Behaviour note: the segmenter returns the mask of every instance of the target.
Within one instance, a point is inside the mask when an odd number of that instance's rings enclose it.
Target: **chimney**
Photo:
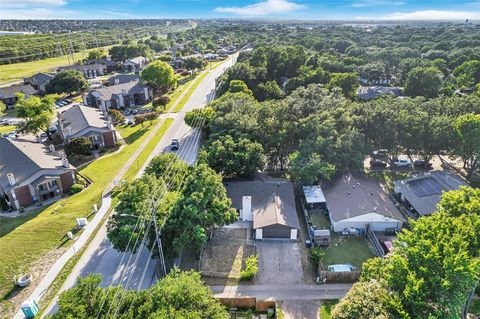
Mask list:
[[[39,134],[37,137],[37,142],[40,143],[42,142],[42,138]]]
[[[242,204],[241,219],[247,221],[253,220],[251,202],[251,196],[243,196],[242,199]]]
[[[7,176],[8,181],[11,186],[14,186],[16,183],[15,177],[13,173],[8,173]]]
[[[51,153],[55,152],[55,146],[52,144],[50,144],[49,147],[50,152],[53,152]]]
[[[63,151],[59,151],[58,154],[58,155],[62,160],[65,156],[65,153]]]
[[[119,84],[119,79],[117,78],[114,79],[114,84],[117,85]]]
[[[70,167],[68,159],[65,157],[63,157],[62,160],[62,164],[65,168],[69,168]]]
[[[67,129],[69,137],[71,134],[72,136],[72,130],[71,126],[67,126],[69,127]]]
[[[107,128],[110,130],[112,130],[112,121],[110,116],[108,116],[107,119]]]

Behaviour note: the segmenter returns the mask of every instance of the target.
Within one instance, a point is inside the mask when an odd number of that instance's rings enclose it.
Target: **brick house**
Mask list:
[[[56,152],[52,147],[51,149],[40,143],[32,136],[23,136],[15,139],[4,138],[0,138],[0,196],[4,198],[9,206],[13,209],[17,210],[21,207],[25,208],[32,205],[48,202],[60,199],[64,194],[68,193],[71,187],[76,182],[75,167],[71,166],[68,161],[63,152]]]
[[[72,138],[81,137],[86,137],[90,139],[94,149],[109,148],[114,147],[117,140],[116,131],[109,117],[99,110],[91,107],[77,105],[57,114],[58,119],[58,123],[57,127],[61,138],[66,146]]]

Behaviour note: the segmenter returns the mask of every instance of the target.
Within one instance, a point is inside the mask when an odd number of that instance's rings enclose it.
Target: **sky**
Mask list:
[[[0,19],[112,19],[157,18],[258,18],[281,19],[336,20],[342,19],[353,20],[371,19],[380,20],[429,20],[480,19],[480,0],[306,0],[158,0],[0,0]]]

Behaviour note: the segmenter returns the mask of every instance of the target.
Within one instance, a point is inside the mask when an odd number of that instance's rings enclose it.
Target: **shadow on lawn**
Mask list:
[[[8,234],[17,228],[30,220],[34,218],[46,209],[51,206],[51,204],[46,206],[39,208],[26,212],[21,215],[17,217],[0,217],[0,238]]]
[[[124,140],[126,144],[130,144],[134,143],[137,139],[141,138],[147,131],[148,133],[148,123],[147,126],[146,126],[135,132],[131,134],[127,137]]]

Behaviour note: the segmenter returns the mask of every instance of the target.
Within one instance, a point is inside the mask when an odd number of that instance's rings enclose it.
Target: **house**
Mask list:
[[[133,81],[141,81],[141,77],[139,75],[135,74],[117,74],[112,76],[108,79],[108,80],[109,85],[114,85],[126,83]]]
[[[317,246],[329,246],[331,242],[331,237],[330,230],[326,229],[317,229],[313,230],[313,236],[314,244]]]
[[[204,54],[203,57],[204,59],[209,60],[214,60],[218,59],[219,55],[218,57],[218,54],[210,53],[206,53],[208,54]]]
[[[126,72],[131,72],[138,73],[147,65],[148,61],[145,57],[143,57],[139,56],[131,59],[129,59],[123,62],[123,70]]]
[[[303,191],[306,203],[308,208],[315,209],[322,209],[326,208],[326,200],[320,185],[316,185],[312,186],[303,186]]]
[[[84,104],[87,105],[99,108],[106,113],[111,108],[116,109],[126,107],[131,107],[144,104],[151,100],[153,95],[152,89],[142,84],[141,81],[131,81],[129,82],[100,88],[92,90],[84,96]]]
[[[100,64],[105,66],[107,74],[108,73],[109,73],[117,71],[119,66],[119,63],[108,58],[105,58],[101,59],[86,59],[84,62],[85,65],[93,65]]]
[[[58,129],[60,136],[66,145],[72,138],[81,137],[86,137],[90,139],[94,149],[99,149],[103,148],[114,147],[117,140],[116,131],[109,117],[105,116],[102,111],[91,107],[77,105],[57,114],[58,120]]]
[[[388,195],[381,187],[379,183],[362,175],[354,175],[351,173],[347,173],[338,178],[329,182],[325,183],[322,187],[326,199],[328,212],[332,226],[333,232],[344,232],[353,229],[359,232],[364,232],[368,230],[383,232],[388,228],[401,229],[406,220],[401,213],[390,199]]]
[[[16,94],[18,93],[22,93],[26,96],[24,97],[27,98],[32,95],[36,94],[38,92],[32,85],[28,84],[24,84],[22,85],[14,85],[7,87],[0,88],[0,101],[2,101],[7,107],[8,108],[13,108],[17,101]]]
[[[400,87],[393,87],[373,86],[362,86],[358,88],[358,93],[357,95],[359,99],[364,100],[371,100],[379,97],[383,95],[391,95],[395,97],[402,97],[403,95],[403,89]]]
[[[259,240],[266,239],[285,239],[296,240],[300,226],[297,214],[294,195],[293,186],[291,182],[281,179],[270,179],[271,180],[236,181],[225,183],[227,194],[232,199],[232,206],[240,211],[240,220],[245,221],[253,222],[253,229],[255,233],[255,239]]]
[[[106,66],[102,64],[96,63],[97,64],[80,65],[76,65],[60,67],[56,71],[59,72],[67,70],[75,70],[81,72],[84,76],[85,78],[89,79],[96,78],[96,77],[104,75],[106,72],[107,68]]]
[[[16,210],[36,204],[40,204],[61,198],[64,194],[68,193],[71,187],[76,182],[75,167],[70,165],[63,152],[56,152],[53,147],[49,148],[39,142],[32,136],[19,137],[14,139],[4,138],[0,138],[0,196],[4,197],[10,207]]]
[[[24,78],[24,84],[29,84],[32,86],[41,93],[45,93],[45,89],[46,85],[50,82],[50,80],[54,78],[54,75],[45,73],[38,73],[28,78]]]
[[[416,216],[424,216],[429,215],[435,212],[438,203],[443,192],[459,189],[462,186],[469,186],[464,181],[448,172],[442,171],[434,171],[417,175],[408,179],[394,181],[394,194],[400,201],[404,203],[408,210]]]
[[[217,54],[221,57],[225,57],[229,55],[230,52],[226,49],[222,48],[222,49],[217,50]]]

